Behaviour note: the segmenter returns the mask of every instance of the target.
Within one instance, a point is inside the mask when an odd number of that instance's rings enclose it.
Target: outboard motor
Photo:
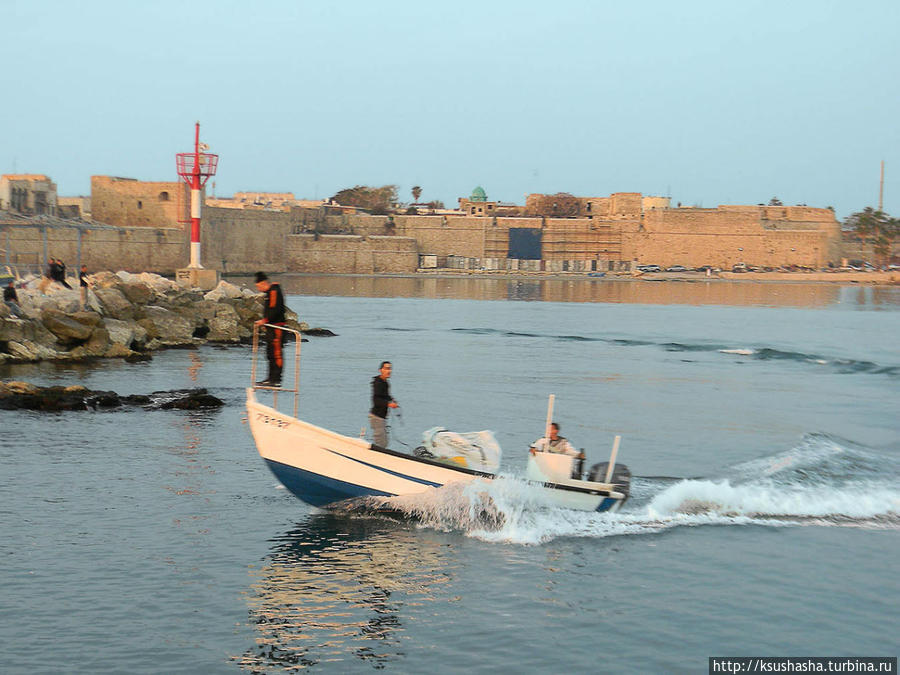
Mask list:
[[[631,473],[627,466],[616,462],[610,482],[616,484],[616,491],[623,493],[627,499],[629,494],[631,477]],[[592,482],[604,482],[609,466],[609,462],[603,462],[592,465],[587,479]]]

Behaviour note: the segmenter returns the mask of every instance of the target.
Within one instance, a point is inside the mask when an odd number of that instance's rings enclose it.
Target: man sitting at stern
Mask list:
[[[553,421],[550,426],[550,433],[549,438],[543,437],[536,440],[530,447],[531,454],[538,452],[548,452],[568,455],[580,461],[573,462],[573,467],[572,478],[580,478],[583,461],[585,457],[584,453],[576,450],[566,438],[559,435],[560,425]]]

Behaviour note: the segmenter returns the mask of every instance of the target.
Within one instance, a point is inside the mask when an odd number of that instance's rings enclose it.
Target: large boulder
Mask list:
[[[89,277],[90,284],[95,290],[102,289],[114,288],[118,289],[122,283],[122,279],[114,273],[107,271],[101,271]]]
[[[108,348],[104,354],[103,353],[104,358],[128,358],[136,356],[137,354],[126,346],[120,343],[113,343]]]
[[[39,321],[28,320],[24,319],[7,318],[5,319],[0,319],[0,340],[5,342],[12,341],[21,343],[25,341],[33,342],[43,344],[49,346],[55,346],[57,342],[56,336],[52,333]]]
[[[76,290],[70,290],[66,289],[52,295],[60,311],[70,314],[79,311],[81,308],[80,293]]]
[[[126,282],[121,285],[120,289],[128,301],[136,305],[145,305],[150,303],[154,297],[154,292],[150,286],[142,282],[139,281],[135,282]]]
[[[101,303],[95,292],[89,287],[86,294],[86,309],[100,314],[103,312]]]
[[[102,317],[99,312],[89,311],[79,311],[70,315],[73,320],[77,321],[93,328],[101,323]]]
[[[203,295],[199,292],[180,290],[180,291],[166,295],[166,303],[173,308],[190,306],[203,300]]]
[[[28,341],[24,340],[18,341],[11,340],[7,342],[7,353],[11,356],[13,360],[20,361],[24,361],[28,362],[38,360],[35,352],[28,348]]]
[[[135,307],[126,297],[121,291],[115,288],[101,288],[94,291],[101,304],[104,315],[117,319],[124,320],[130,320],[135,318]]]
[[[114,345],[118,344],[130,349],[135,337],[135,332],[133,326],[137,325],[132,322],[128,322],[115,319],[107,319],[104,324],[109,336],[109,341]]]
[[[146,329],[137,322],[127,322],[128,327],[133,331],[133,340],[131,346],[132,349],[144,349],[148,339],[148,334]]]
[[[110,335],[106,328],[99,326],[94,328],[88,340],[83,346],[88,356],[104,356],[110,345]]]
[[[243,325],[248,326],[258,319],[262,317],[262,296],[256,295],[237,299],[233,301],[232,305],[240,317],[240,321]]]
[[[238,342],[241,337],[239,330],[240,326],[240,318],[236,310],[228,304],[222,304],[217,307],[215,316],[209,322],[209,332],[207,335],[207,340],[218,342]]]
[[[87,340],[93,330],[91,326],[87,325],[76,320],[61,311],[50,309],[45,309],[42,314],[42,322],[46,328],[54,334],[60,343],[65,344]]]
[[[158,339],[164,343],[176,344],[192,343],[194,327],[194,323],[182,316],[170,310],[157,306],[152,305],[144,308],[145,318],[138,323],[146,329],[149,337]]]
[[[181,305],[173,307],[174,311],[191,321],[196,325],[211,320],[216,316],[219,307],[219,303],[206,299],[186,305]]]
[[[244,289],[228,282],[221,280],[217,286],[212,290],[205,294],[205,299],[218,302],[224,299],[235,299],[243,297]]]
[[[61,310],[60,306],[56,298],[35,293],[19,294],[20,300],[20,306],[28,318],[33,319],[40,319],[42,312],[46,309]]]
[[[124,282],[129,283],[133,283],[137,282],[145,284],[151,288],[155,294],[160,295],[176,291],[182,288],[175,282],[159,275],[152,273],[146,272],[138,274],[132,274],[125,271],[120,271],[115,274]]]
[[[26,339],[26,328],[30,323],[25,320],[13,318],[0,318],[0,341],[4,342],[15,341],[19,342]]]
[[[35,385],[24,381],[9,381],[7,382],[0,382],[0,395],[19,394],[33,394],[37,392],[39,388]]]
[[[7,343],[7,351],[14,360],[21,361],[34,361],[56,359],[61,355],[56,351],[46,346],[26,339],[21,341],[11,341]]]
[[[148,349],[151,348],[150,343],[155,341],[158,342],[158,334],[156,325],[150,318],[143,318],[137,320],[135,323],[144,330],[146,336],[148,341],[146,345]]]

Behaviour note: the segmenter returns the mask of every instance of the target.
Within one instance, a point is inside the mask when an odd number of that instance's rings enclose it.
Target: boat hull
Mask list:
[[[259,453],[278,480],[296,497],[312,506],[325,507],[344,500],[370,496],[414,495],[450,484],[495,479],[493,475],[412,456],[375,446],[362,439],[345,436],[300,420],[257,402],[253,388],[247,388],[248,422]],[[624,500],[624,496],[614,492],[572,485],[538,482],[551,505],[586,511],[607,511],[617,509]]]

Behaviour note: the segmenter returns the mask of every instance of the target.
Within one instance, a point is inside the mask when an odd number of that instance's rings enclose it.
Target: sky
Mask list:
[[[398,185],[401,200],[412,201],[410,187],[422,186],[421,201],[440,200],[450,207],[480,184],[490,199],[522,204],[530,192],[604,196],[617,191],[671,196],[673,205],[757,204],[777,197],[784,203],[834,208],[839,219],[878,202],[880,162],[885,161],[884,208],[900,216],[900,2],[893,0],[764,2],[535,1],[256,1],[1,0],[0,9],[0,173],[44,173],[57,183],[60,196],[89,195],[91,175],[118,175],[149,181],[177,180],[174,154],[193,150],[193,123],[201,123],[201,137],[220,158],[214,194],[225,197],[237,191],[293,192],[298,198],[326,198],[351,185]]]

